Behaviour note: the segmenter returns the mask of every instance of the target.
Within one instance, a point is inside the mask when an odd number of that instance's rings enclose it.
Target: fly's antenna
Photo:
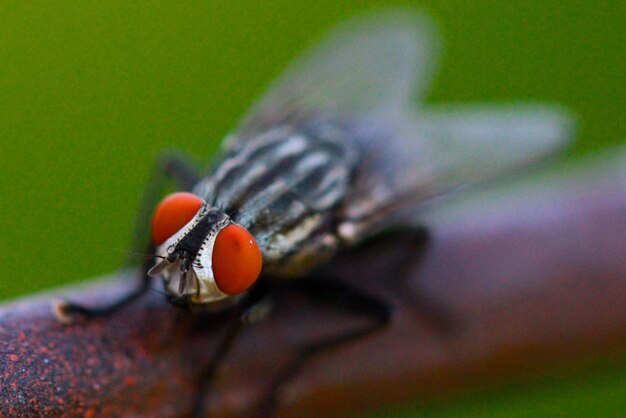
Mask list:
[[[147,273],[149,276],[154,277],[160,274],[164,270],[177,260],[181,255],[180,251],[175,251],[164,257],[162,257],[162,260],[151,268]]]

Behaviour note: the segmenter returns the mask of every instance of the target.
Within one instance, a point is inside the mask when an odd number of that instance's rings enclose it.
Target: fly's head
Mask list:
[[[180,192],[166,197],[158,206],[152,219],[152,237],[157,249],[157,264],[147,273],[151,276],[163,277],[169,297],[179,302],[193,304],[205,304],[220,301],[242,293],[252,286],[259,276],[262,265],[262,256],[254,238],[244,227],[234,223],[226,213],[205,203],[202,199],[190,193]]]

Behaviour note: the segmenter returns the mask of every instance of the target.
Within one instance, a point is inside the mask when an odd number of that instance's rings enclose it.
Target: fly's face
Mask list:
[[[178,302],[197,304],[205,304],[218,301],[241,294],[254,284],[260,273],[262,264],[262,256],[254,238],[246,229],[232,221],[229,216],[220,210],[209,206],[200,198],[190,193],[183,192],[173,194],[165,198],[156,209],[152,222],[152,236],[157,248],[158,263],[148,272],[149,275],[163,277],[168,295]]]

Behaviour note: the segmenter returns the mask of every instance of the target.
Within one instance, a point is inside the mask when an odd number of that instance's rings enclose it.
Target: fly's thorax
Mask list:
[[[211,174],[197,184],[193,192],[214,205],[225,208],[232,217],[233,223],[244,225],[256,239],[263,252],[264,271],[272,273],[285,271],[304,272],[328,258],[325,254],[337,247],[335,240],[328,237],[334,236],[334,225],[337,211],[343,206],[360,154],[358,147],[350,138],[352,130],[344,120],[318,115],[284,121],[261,130],[248,132],[246,138],[234,136],[230,138],[230,144],[212,169]]]
[[[213,250],[217,236],[224,228],[231,224],[231,219],[223,212],[207,205],[179,231],[157,248],[157,267],[165,263],[164,267],[157,272],[164,282],[166,290],[169,296],[176,300],[183,301],[193,304],[205,304],[219,301],[231,297],[219,289],[213,273]]]

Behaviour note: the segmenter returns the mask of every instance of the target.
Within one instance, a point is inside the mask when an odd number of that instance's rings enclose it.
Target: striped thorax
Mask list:
[[[332,120],[310,119],[306,125],[288,124],[278,126],[245,141],[231,140],[238,144],[230,149],[221,163],[217,165],[211,174],[194,188],[194,193],[230,215],[233,221],[246,227],[255,238],[263,253],[265,271],[284,276],[300,274],[330,255],[337,246],[336,228],[339,218],[337,213],[348,192],[359,154],[352,141],[348,140],[349,130]]]

